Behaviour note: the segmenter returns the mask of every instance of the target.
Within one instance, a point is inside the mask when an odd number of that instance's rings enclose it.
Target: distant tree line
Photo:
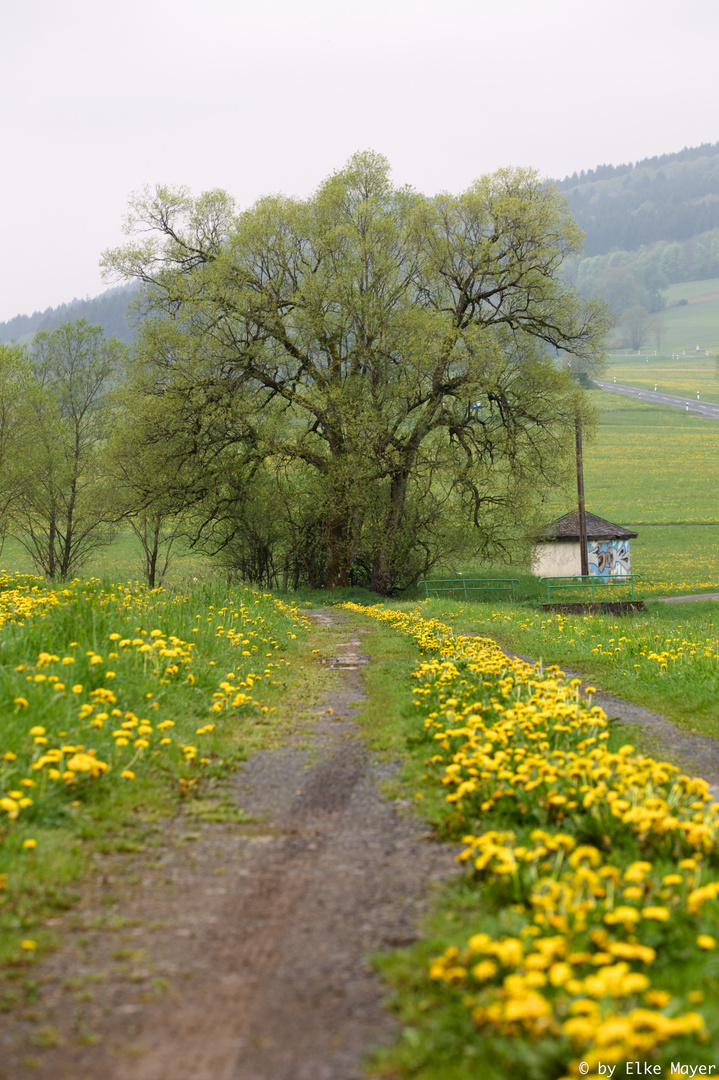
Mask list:
[[[602,296],[616,316],[627,309],[639,305],[651,313],[661,312],[666,306],[665,289],[672,283],[719,277],[719,228],[694,237],[681,243],[661,241],[648,248],[644,246],[637,251],[620,250],[604,255],[596,255],[580,260],[575,269],[575,281],[580,292],[587,296]]]
[[[701,157],[709,156],[719,153],[719,142],[713,144],[705,143],[697,147],[689,148],[685,147],[682,151],[659,155],[642,159],[634,163],[621,164],[617,166],[607,165],[601,165],[593,169],[576,172],[560,181],[555,182],[559,190],[565,191],[579,185],[626,175],[635,169],[648,168],[658,168],[680,161],[691,161]]]
[[[603,255],[614,250],[633,251],[661,242],[684,242],[695,236],[719,228],[719,142],[643,161],[633,166],[603,166],[558,182],[556,186],[567,198],[576,221],[586,234],[585,251],[587,256]]]
[[[40,331],[53,331],[64,323],[82,318],[93,324],[101,327],[107,335],[129,344],[134,338],[135,328],[127,318],[127,310],[136,290],[133,283],[111,288],[94,298],[74,299],[57,307],[50,307],[41,312],[36,311],[31,315],[18,315],[0,324],[0,342],[15,341],[28,344],[34,334]]]

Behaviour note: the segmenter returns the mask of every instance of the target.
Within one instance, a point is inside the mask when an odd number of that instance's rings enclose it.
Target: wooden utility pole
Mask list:
[[[578,501],[578,512],[581,576],[589,575],[586,524],[584,497],[582,446],[581,420],[580,413],[578,409],[575,415],[575,433]]]

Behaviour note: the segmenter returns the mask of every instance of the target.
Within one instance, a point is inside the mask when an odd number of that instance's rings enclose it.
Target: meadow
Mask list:
[[[433,600],[422,603],[421,611],[452,626],[457,633],[480,634],[494,639],[503,647],[543,663],[582,671],[586,679],[596,679],[604,690],[659,711],[680,725],[719,738],[719,601],[707,601],[685,605],[649,603],[645,611],[623,616],[545,611],[528,604],[479,604]]]
[[[585,488],[587,509],[609,520],[629,527],[633,525],[719,522],[719,423],[693,416],[671,406],[654,406],[609,392],[597,391],[590,394],[590,400],[600,413],[599,425],[587,440],[585,452]],[[575,504],[575,492],[562,500],[547,498],[549,514]]]
[[[698,392],[702,401],[719,402],[719,378],[717,374],[717,359],[715,355],[704,356],[688,355],[684,356],[652,355],[652,349],[643,348],[641,356],[614,354],[610,356],[610,362],[604,381],[611,381],[616,377],[617,383],[634,386],[650,391],[657,391],[695,401]]]
[[[94,551],[80,569],[79,574],[83,577],[106,577],[112,581],[143,580],[143,555],[140,542],[131,532],[115,534],[109,544]],[[166,581],[178,586],[191,583],[193,578],[207,573],[211,567],[210,559],[189,550],[182,541],[177,541],[172,547],[171,558]],[[27,574],[38,573],[34,563],[24,546],[15,537],[6,537],[0,551],[0,565],[9,571]]]
[[[580,693],[580,681],[506,656],[493,641],[449,625],[434,602],[421,604],[343,605],[353,615],[376,622],[385,638],[393,633],[415,644],[416,657],[411,678],[393,679],[384,711],[403,720],[411,762],[406,774],[407,790],[440,834],[460,845],[464,875],[444,890],[425,926],[425,936],[413,947],[375,959],[394,994],[393,1003],[402,1023],[400,1039],[374,1061],[378,1075],[429,1080],[463,1080],[471,1074],[498,1080],[511,1074],[546,1080],[630,1074],[621,1063],[641,1059],[668,1076],[672,1062],[711,1063],[719,1027],[716,993],[719,849],[716,844],[719,811],[704,783],[636,750],[592,702],[590,687]],[[457,617],[455,604],[445,614]]]
[[[663,327],[661,346],[657,347],[651,325],[642,349],[643,354],[650,354],[656,351],[666,355],[696,352],[697,347],[711,354],[719,354],[719,283],[719,278],[671,284],[665,291],[668,306],[656,316],[650,316],[650,321],[659,318]],[[680,301],[687,301],[679,306]]]
[[[134,583],[108,584],[93,578],[53,589],[26,574],[0,577],[0,624],[2,628],[0,763],[0,960],[15,962],[51,941],[51,931],[34,932],[44,912],[72,904],[72,884],[86,873],[93,851],[137,851],[138,840],[186,801],[188,814],[206,814],[209,820],[237,820],[242,817],[234,803],[226,805],[221,781],[251,750],[278,742],[285,729],[272,715],[293,677],[291,658],[306,635],[307,621],[297,605],[251,590],[228,590],[220,581],[204,578],[190,591],[148,590]]]

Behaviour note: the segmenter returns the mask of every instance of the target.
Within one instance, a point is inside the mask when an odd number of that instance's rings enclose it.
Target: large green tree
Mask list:
[[[139,305],[145,317],[136,356],[142,437],[161,445],[195,477],[195,498],[204,501],[208,521],[228,493],[221,477],[269,467],[311,470],[326,535],[326,586],[347,585],[352,567],[362,551],[373,590],[389,593],[443,521],[446,528],[471,522],[479,547],[489,548],[528,516],[532,496],[556,481],[563,467],[575,418],[578,390],[554,360],[561,349],[589,365],[599,357],[606,321],[600,305],[579,298],[562,274],[562,260],[579,252],[582,239],[560,195],[532,171],[510,169],[482,178],[461,195],[426,196],[392,185],[387,160],[370,152],[356,155],[308,200],[268,197],[240,214],[227,194],[215,191],[193,199],[186,190],[154,189],[133,200],[126,227],[133,240],[103,257],[106,272],[141,282]]]

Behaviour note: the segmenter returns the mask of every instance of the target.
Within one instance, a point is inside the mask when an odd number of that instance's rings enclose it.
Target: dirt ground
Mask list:
[[[337,688],[322,702],[322,718],[281,749],[252,756],[233,783],[237,804],[262,822],[256,825],[189,824],[183,814],[159,832],[152,853],[106,857],[76,909],[54,922],[64,946],[35,965],[29,978],[3,985],[7,1006],[18,993],[22,1000],[0,1015],[0,1078],[11,1080],[360,1080],[365,1054],[394,1036],[395,1023],[382,1004],[382,990],[366,959],[370,953],[411,943],[432,884],[457,872],[452,850],[433,841],[425,826],[382,797],[378,785],[394,768],[376,759],[360,738],[350,707],[362,698],[362,633],[350,632],[343,617],[318,610],[313,616],[336,635]]]

